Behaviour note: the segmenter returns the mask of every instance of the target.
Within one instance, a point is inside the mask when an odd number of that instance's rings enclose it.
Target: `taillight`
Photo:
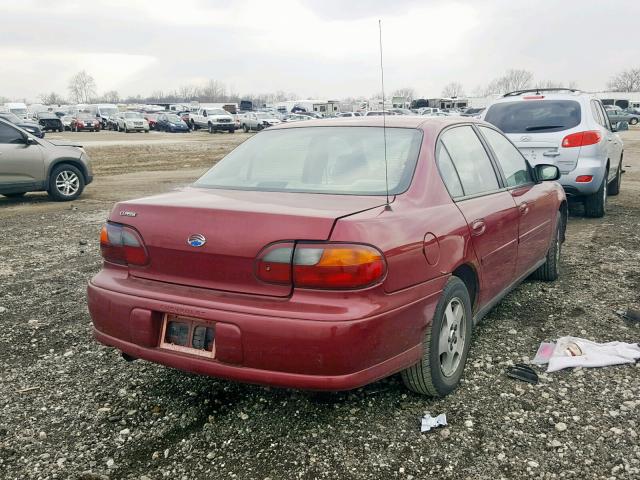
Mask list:
[[[294,246],[292,243],[279,243],[266,248],[258,258],[256,272],[259,279],[269,283],[290,284],[298,288],[331,289],[350,289],[361,288],[375,284],[383,278],[386,270],[386,266],[382,253],[373,247],[359,244],[325,243],[312,244],[308,243],[299,243]]]
[[[149,258],[144,243],[140,235],[132,228],[119,224],[109,222],[102,227],[100,238],[101,254],[105,260],[114,263],[126,265],[147,265]]]
[[[526,100],[534,100],[543,99],[546,97],[543,95],[533,95],[529,96],[524,96],[523,99]]]
[[[568,135],[562,140],[562,147],[567,148],[586,146],[595,144],[599,143],[602,137],[599,131],[585,131],[583,132],[579,132]]]
[[[592,175],[580,175],[576,177],[576,182],[579,183],[587,183],[592,181],[593,177]]]

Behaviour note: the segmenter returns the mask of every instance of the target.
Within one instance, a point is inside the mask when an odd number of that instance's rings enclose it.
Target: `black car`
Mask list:
[[[47,131],[48,130],[62,132],[64,131],[64,125],[60,117],[55,114],[51,112],[41,112],[37,114],[38,123],[42,130]]]
[[[181,117],[175,114],[171,113],[163,114],[158,115],[155,125],[155,129],[159,131],[174,132],[185,132],[185,133],[190,131],[189,126],[185,123]]]
[[[39,138],[44,138],[45,134],[37,123],[21,119],[21,118],[10,112],[0,112],[0,118],[4,119],[14,124],[33,135]]]

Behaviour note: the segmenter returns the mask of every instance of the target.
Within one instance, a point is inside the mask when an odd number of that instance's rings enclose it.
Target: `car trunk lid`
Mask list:
[[[579,158],[580,148],[564,148],[561,146],[563,138],[570,134],[581,130],[576,128],[560,132],[546,133],[511,133],[506,135],[516,146],[531,165],[544,164],[556,165],[563,174],[572,171],[575,167]]]
[[[247,191],[198,188],[188,188],[180,191],[117,204],[109,217],[111,221],[131,225],[142,235],[150,257],[150,263],[145,267],[129,266],[130,275],[134,277],[196,287],[249,294],[277,296],[288,296],[291,292],[291,285],[273,285],[260,282],[254,274],[255,260],[261,249],[274,242],[285,240],[328,240],[336,219],[383,205],[385,201],[384,197]],[[188,239],[194,235],[202,235],[205,242],[200,246],[189,245]]]

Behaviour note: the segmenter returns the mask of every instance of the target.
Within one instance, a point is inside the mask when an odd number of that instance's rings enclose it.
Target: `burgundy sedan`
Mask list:
[[[387,117],[385,130],[382,118],[320,120],[271,127],[241,144],[191,186],[178,191],[116,204],[100,236],[104,267],[89,283],[88,300],[97,340],[122,351],[127,359],[139,358],[191,372],[240,381],[313,390],[349,390],[401,371],[406,386],[415,392],[440,396],[453,391],[462,376],[474,325],[505,295],[531,274],[542,280],[555,280],[567,216],[566,201],[555,165],[530,166],[509,140],[493,126],[473,119]]]

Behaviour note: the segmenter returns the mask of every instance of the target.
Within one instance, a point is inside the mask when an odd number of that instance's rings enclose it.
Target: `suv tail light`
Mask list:
[[[361,288],[375,284],[383,278],[386,271],[386,265],[382,253],[375,248],[367,245],[338,243],[319,243],[315,244],[305,243],[278,243],[266,248],[258,257],[256,272],[259,279],[268,283],[291,284],[295,287],[302,288],[329,289],[352,289]]]
[[[568,135],[562,140],[562,147],[567,148],[578,147],[592,145],[599,143],[602,137],[599,131],[585,131],[583,132],[579,132]]]
[[[125,265],[146,265],[149,261],[149,257],[143,241],[140,235],[133,228],[118,224],[109,222],[101,229],[100,240],[101,254],[105,260],[114,263]]]

